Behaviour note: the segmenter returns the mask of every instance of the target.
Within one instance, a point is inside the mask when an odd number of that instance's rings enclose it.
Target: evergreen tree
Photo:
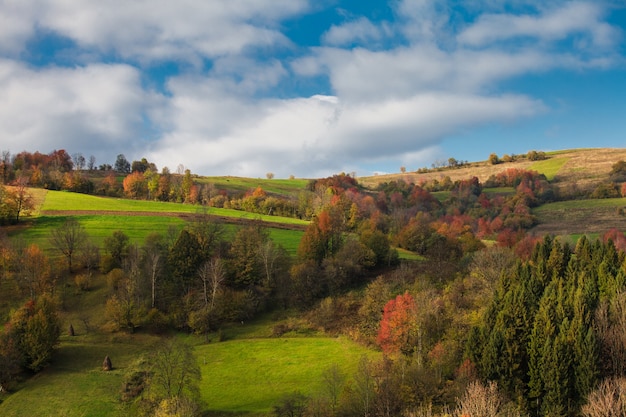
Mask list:
[[[180,233],[176,241],[170,250],[168,256],[168,261],[170,268],[170,280],[168,283],[175,295],[185,295],[190,291],[198,270],[203,261],[201,246],[195,236],[184,228]]]

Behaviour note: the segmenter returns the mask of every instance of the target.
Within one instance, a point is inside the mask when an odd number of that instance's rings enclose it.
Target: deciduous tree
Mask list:
[[[187,398],[194,399],[198,396],[199,383],[202,378],[200,368],[194,355],[192,346],[186,343],[173,339],[169,339],[162,342],[154,352],[151,359],[153,376],[151,382],[153,391],[160,397],[165,399],[180,398]]]
[[[377,339],[379,345],[386,354],[402,353],[409,354],[416,348],[416,344],[419,343],[416,316],[416,311],[417,307],[414,298],[407,292],[393,299],[388,301],[383,310],[383,314]]]
[[[80,250],[87,239],[87,235],[83,227],[79,224],[77,220],[73,218],[68,218],[60,227],[56,228],[51,231],[50,240],[54,248],[55,248],[65,256],[68,262],[68,271],[72,273],[73,259],[75,254]]]
[[[35,372],[39,371],[45,367],[51,359],[54,347],[58,344],[58,340],[61,332],[60,321],[58,317],[56,304],[50,296],[42,295],[36,300],[30,300],[13,314],[5,330],[9,338],[13,340],[21,356],[22,364],[27,368]]]

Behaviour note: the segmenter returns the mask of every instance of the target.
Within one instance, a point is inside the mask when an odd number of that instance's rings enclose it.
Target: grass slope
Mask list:
[[[298,391],[305,395],[316,395],[322,390],[322,374],[335,364],[347,375],[352,375],[356,369],[359,361],[363,356],[374,355],[373,352],[342,338],[313,337],[315,338],[282,338],[237,340],[199,346],[196,350],[202,371],[201,395],[212,413],[267,413],[287,394]]]
[[[245,192],[260,187],[267,192],[280,195],[293,195],[304,190],[309,182],[307,179],[259,179],[227,176],[225,177],[200,177],[195,180],[202,184],[210,184],[219,189],[223,189],[233,191]]]
[[[157,232],[165,235],[170,227],[180,230],[187,222],[182,216],[198,213],[203,209],[198,206],[173,203],[107,198],[67,192],[34,190],[37,195],[38,206],[27,227],[14,228],[10,233],[11,238],[18,238],[30,243],[36,244],[48,252],[52,250],[49,237],[51,230],[60,226],[69,217],[75,218],[83,226],[94,243],[101,246],[105,237],[110,236],[115,230],[122,230],[127,234],[133,243],[141,244],[150,233]],[[286,225],[287,229],[269,227],[270,236],[275,242],[281,245],[291,254],[295,254],[301,238],[303,234],[303,230],[289,230],[291,226],[301,228],[309,222],[297,219],[274,216],[263,216],[235,210],[215,208],[209,208],[208,213],[224,219],[245,220],[264,220],[270,225]],[[225,224],[227,234],[233,235],[237,229],[237,225]]]
[[[549,181],[553,180],[561,169],[570,159],[569,157],[554,157],[546,160],[534,162],[530,167],[530,169],[538,172],[544,174]]]
[[[540,224],[531,230],[534,234],[549,234],[561,236],[568,235],[579,236],[585,234],[593,238],[605,232],[611,228],[616,228],[620,230],[626,230],[626,216],[618,214],[618,209],[626,206],[626,198],[616,198],[612,199],[580,200],[557,202],[543,205],[532,210]]]
[[[450,177],[452,181],[468,179],[475,176],[483,183],[490,177],[511,168],[520,169],[532,169],[544,174],[563,184],[574,183],[581,187],[592,186],[607,178],[613,164],[621,160],[626,160],[626,148],[613,149],[609,148],[598,148],[594,149],[573,149],[547,153],[549,160],[535,162],[523,159],[513,162],[493,165],[486,161],[472,163],[462,168],[449,168],[420,173],[412,172],[382,175],[367,177],[359,177],[359,182],[366,187],[375,188],[379,183],[394,181],[406,181],[418,184],[423,181],[440,180],[446,176]]]
[[[117,340],[113,337],[76,336],[72,338],[65,335],[54,357],[54,362],[45,370],[29,380],[16,392],[7,397],[0,405],[0,415],[7,417],[18,417],[25,416],[36,417],[63,416],[67,417],[80,416],[100,416],[123,415],[119,399],[126,369],[136,358],[149,351],[149,347],[155,340],[147,336],[136,336],[132,338]],[[111,357],[114,367],[113,371],[105,372],[100,369],[106,354]]]
[[[58,191],[49,191],[40,210],[47,214],[54,214],[53,212],[83,211],[141,213],[170,214],[174,213],[189,214],[201,213],[203,208],[197,205],[163,202],[100,197],[82,194]],[[236,210],[210,207],[207,214],[240,219],[257,219],[272,222],[295,225],[307,225],[307,221],[294,218],[263,215]]]

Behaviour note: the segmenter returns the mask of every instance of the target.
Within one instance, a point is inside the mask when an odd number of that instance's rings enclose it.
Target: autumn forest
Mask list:
[[[280,416],[535,416],[622,415],[626,410],[626,258],[626,236],[618,223],[605,223],[601,233],[539,234],[540,211],[558,204],[614,203],[613,218],[622,219],[626,205],[626,161],[610,160],[610,169],[590,182],[574,181],[537,170],[560,156],[531,150],[527,155],[491,156],[481,164],[493,173],[480,177],[471,175],[474,164],[453,160],[414,172],[418,181],[392,177],[369,178],[366,185],[354,174],[342,173],[325,178],[293,181],[287,191],[272,189],[273,174],[246,188],[196,175],[181,165],[174,172],[143,159],[130,162],[121,153],[113,164],[97,165],[95,159],[57,149],[49,153],[2,153],[0,167],[0,320],[0,409],[35,376],[54,367],[56,352],[63,343],[72,313],[84,317],[85,330],[106,335],[148,335],[165,340],[193,338],[158,350],[153,363],[173,363],[187,372],[175,391],[159,365],[125,376],[126,391],[115,400],[126,413],[137,415],[219,415],[197,389],[200,376],[192,346],[220,342],[229,327],[281,316],[270,324],[274,339],[310,332],[332,338],[346,338],[370,352],[349,375],[333,368],[324,374],[321,394],[293,387],[292,394],[281,397],[266,414]],[[62,191],[101,198],[174,203],[193,209],[167,227],[146,226],[151,230],[138,237],[123,226],[97,239],[70,206],[63,213],[41,212],[47,193]],[[86,313],[72,311],[75,295],[95,291],[99,281],[104,288],[102,324],[88,326]],[[53,221],[38,244],[23,237],[45,218]],[[289,237],[282,243],[274,237],[276,228]],[[459,180],[451,174],[463,169],[469,174]],[[231,218],[217,209],[246,215]],[[174,360],[172,352],[184,352]]]

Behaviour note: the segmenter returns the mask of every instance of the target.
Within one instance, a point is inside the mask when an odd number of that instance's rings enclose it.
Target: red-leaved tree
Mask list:
[[[416,304],[414,299],[407,291],[403,295],[399,295],[394,299],[388,301],[383,310],[383,314],[377,339],[377,342],[385,354],[395,354],[400,352],[406,354],[410,353],[415,349],[418,342],[418,328],[416,314]]]

